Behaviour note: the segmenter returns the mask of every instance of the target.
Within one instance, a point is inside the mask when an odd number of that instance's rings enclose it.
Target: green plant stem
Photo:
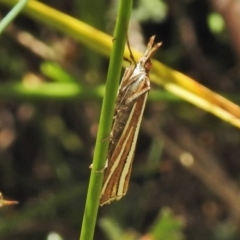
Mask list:
[[[0,35],[6,28],[14,19],[22,10],[25,7],[29,0],[20,0],[10,12],[4,17],[0,23]]]
[[[106,90],[103,102],[101,115],[100,118],[99,128],[96,142],[92,169],[90,179],[86,202],[80,237],[80,240],[89,240],[93,239],[94,232],[96,221],[99,203],[99,198],[101,190],[102,184],[103,174],[106,161],[107,152],[108,144],[108,139],[110,132],[112,123],[112,119],[117,90],[119,83],[122,62],[125,42],[130,15],[132,7],[132,0],[121,0],[119,3],[118,12],[118,16],[114,33],[112,54],[111,54],[106,86]]]

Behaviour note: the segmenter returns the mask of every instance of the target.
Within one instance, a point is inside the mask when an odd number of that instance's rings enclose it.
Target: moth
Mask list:
[[[154,44],[155,36],[152,36],[149,41],[146,49],[143,55],[139,60],[138,63],[132,62],[129,68],[126,68],[122,79],[119,88],[116,103],[115,110],[108,149],[107,162],[104,172],[103,183],[100,199],[100,206],[107,204],[114,200],[119,200],[125,195],[128,189],[129,182],[132,166],[136,145],[138,135],[142,117],[150,88],[149,72],[150,72],[152,66],[151,61],[153,54],[157,51],[161,44],[161,43]]]

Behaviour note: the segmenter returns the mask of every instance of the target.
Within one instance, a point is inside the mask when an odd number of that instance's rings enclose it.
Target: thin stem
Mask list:
[[[0,23],[0,34],[5,30],[7,26],[11,23],[22,10],[25,7],[29,0],[20,0],[13,8],[2,20]]]
[[[117,90],[119,83],[121,68],[126,37],[127,31],[132,5],[132,0],[121,0],[119,3],[118,16],[115,29],[113,41],[113,48],[111,53],[106,85],[106,91],[103,102],[102,109],[99,126],[94,155],[93,164],[87,196],[84,215],[80,237],[80,240],[89,240],[93,239],[94,232],[96,221],[99,203],[99,198],[102,185],[103,174],[106,161],[107,152],[108,144],[108,137],[110,133],[111,128],[115,102]]]

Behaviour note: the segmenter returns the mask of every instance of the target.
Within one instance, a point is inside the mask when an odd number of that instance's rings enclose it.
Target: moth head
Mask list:
[[[151,58],[147,58],[144,63],[144,67],[147,73],[149,73],[149,71],[150,71],[152,67],[152,63]]]
[[[151,59],[154,54],[158,49],[161,45],[162,44],[161,42],[154,44],[155,35],[151,37],[149,41],[146,49],[143,56],[140,61],[140,63],[141,61],[144,67],[145,67],[146,71],[150,71],[152,66]]]

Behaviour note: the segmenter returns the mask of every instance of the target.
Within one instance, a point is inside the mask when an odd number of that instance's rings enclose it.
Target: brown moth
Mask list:
[[[124,196],[127,192],[136,145],[138,135],[143,113],[144,111],[150,86],[149,73],[152,67],[151,60],[153,54],[157,51],[161,44],[161,43],[154,44],[155,36],[152,36],[149,41],[146,49],[143,55],[140,59],[137,64],[133,63],[125,71],[119,87],[112,128],[110,135],[110,139],[106,167],[104,171],[104,176],[102,190],[100,197],[100,204],[101,206],[114,200],[118,200]]]

